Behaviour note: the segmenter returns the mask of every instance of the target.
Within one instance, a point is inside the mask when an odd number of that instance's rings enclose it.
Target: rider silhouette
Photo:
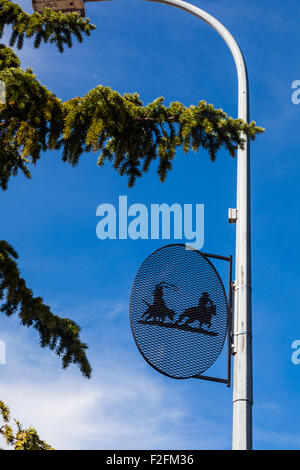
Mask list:
[[[161,283],[157,285],[156,286],[154,290],[154,303],[155,307],[159,308],[165,305],[163,293],[163,288],[164,284],[162,283]]]
[[[165,302],[164,297],[164,293],[163,289],[168,288],[173,290],[177,290],[178,288],[172,284],[163,281],[156,285],[153,294],[153,303],[151,306],[148,302],[144,301],[148,306],[148,308],[144,314],[143,312],[142,319],[149,321],[150,318],[154,322],[158,323],[162,323],[168,318],[173,321],[175,313],[172,309],[168,308]]]
[[[206,310],[209,307],[213,305],[214,305],[207,292],[204,292],[199,300],[199,308],[202,312]]]

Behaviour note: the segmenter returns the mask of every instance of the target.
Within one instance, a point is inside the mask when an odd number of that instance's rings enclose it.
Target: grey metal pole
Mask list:
[[[252,333],[251,310],[251,231],[250,208],[250,149],[248,139],[244,149],[238,149],[237,162],[237,207],[235,285],[233,322],[234,334],[233,342],[234,358],[233,399],[233,433],[232,446],[233,450],[252,450],[252,406],[253,402],[252,381]],[[189,3],[179,0],[145,0],[174,6],[193,14],[214,28],[226,42],[233,56],[236,65],[238,80],[238,117],[248,122],[249,118],[249,95],[247,71],[245,62],[239,46],[231,34],[216,18],[197,7]]]

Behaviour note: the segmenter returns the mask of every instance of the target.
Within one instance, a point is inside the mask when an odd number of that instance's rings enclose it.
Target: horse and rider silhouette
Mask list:
[[[154,300],[152,305],[144,300],[143,301],[148,307],[146,311],[142,314],[140,322],[146,324],[148,323],[162,326],[164,325],[173,326],[174,328],[187,329],[197,329],[195,322],[197,321],[199,325],[199,330],[202,330],[202,325],[207,325],[210,329],[213,316],[216,315],[216,306],[210,298],[207,292],[202,293],[197,306],[186,308],[176,321],[174,320],[176,313],[166,305],[164,298],[164,289],[170,289],[174,291],[179,291],[178,287],[172,284],[163,281],[155,285],[154,292],[153,291]]]
[[[156,285],[154,291],[154,301],[152,305],[147,302],[143,300],[148,306],[148,308],[141,318],[146,321],[148,321],[151,319],[152,322],[160,324],[160,323],[164,323],[166,319],[173,321],[176,314],[173,310],[167,307],[164,300],[164,293],[163,289],[165,288],[173,290],[180,290],[174,285],[163,281]]]

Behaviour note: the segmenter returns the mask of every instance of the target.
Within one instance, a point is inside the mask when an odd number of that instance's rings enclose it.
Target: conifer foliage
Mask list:
[[[52,314],[48,306],[44,304],[42,298],[38,297],[34,297],[32,292],[26,285],[25,281],[20,275],[16,262],[18,256],[14,249],[5,241],[0,241],[0,311],[9,317],[17,312],[22,325],[29,327],[33,327],[39,332],[40,343],[41,347],[48,347],[58,355],[62,357],[62,363],[64,368],[68,367],[71,363],[77,364],[84,376],[90,377],[91,373],[91,368],[85,354],[88,345],[81,342],[79,338],[80,327],[74,322],[66,318],[61,318]]]
[[[0,79],[5,83],[7,92],[6,105],[0,105],[0,143],[2,151],[0,167],[0,186],[6,190],[10,178],[21,170],[26,177],[30,177],[30,166],[37,163],[42,151],[57,149],[61,151],[63,160],[75,166],[84,153],[92,151],[98,153],[98,165],[103,165],[106,160],[112,161],[115,169],[128,178],[129,186],[133,186],[136,180],[143,172],[148,170],[152,161],[157,160],[159,178],[163,182],[172,166],[172,161],[179,146],[186,152],[191,150],[196,151],[201,147],[208,151],[211,161],[215,160],[219,149],[224,146],[233,157],[238,146],[243,146],[246,137],[253,139],[264,130],[252,122],[248,124],[239,119],[233,119],[224,112],[201,100],[197,105],[187,107],[177,101],[165,107],[162,96],[145,106],[137,93],[120,95],[119,93],[101,85],[90,91],[83,97],[79,97],[63,102],[37,80],[31,69],[22,70],[19,59],[9,47],[2,45],[0,51]],[[25,14],[20,7],[7,0],[0,0],[0,26],[3,30],[4,24],[13,24],[11,43],[22,47],[24,39],[34,36],[34,44],[37,48],[42,41],[55,43],[61,52],[64,45],[72,46],[72,34],[81,40],[83,32],[89,34],[94,27],[89,21],[78,18],[76,14],[64,14],[45,9],[42,15],[38,13],[31,15]]]
[[[89,35],[95,26],[91,24],[88,19],[79,18],[77,14],[73,13],[66,15],[60,12],[54,12],[46,7],[42,15],[38,13],[28,14],[24,12],[20,6],[8,0],[0,0],[0,37],[2,37],[5,25],[11,25],[12,28],[9,45],[12,46],[16,45],[18,49],[22,48],[24,42],[24,38],[34,38],[34,47],[39,47],[42,42],[55,43],[59,50],[63,52],[65,46],[72,47],[72,37],[75,36],[81,43],[83,34]]]
[[[24,429],[19,421],[15,420],[14,419],[14,423],[11,423],[10,411],[6,404],[2,401],[0,401],[0,415],[1,419],[0,424],[0,434],[4,439],[5,443],[10,446],[15,450],[54,450],[51,446],[44,441],[40,439],[38,434],[36,430],[32,427]]]

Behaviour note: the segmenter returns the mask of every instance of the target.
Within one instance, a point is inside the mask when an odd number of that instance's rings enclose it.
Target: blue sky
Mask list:
[[[34,170],[31,182],[19,176],[11,181],[8,191],[1,194],[1,238],[10,242],[20,254],[20,268],[30,287],[49,304],[54,312],[75,319],[82,327],[82,337],[89,345],[89,357],[95,370],[91,381],[84,380],[74,366],[62,372],[59,360],[48,351],[39,349],[37,334],[18,325],[17,318],[1,318],[0,337],[7,344],[7,364],[0,366],[1,396],[11,407],[16,417],[28,425],[33,423],[44,438],[57,448],[149,449],[229,449],[231,445],[232,391],[221,384],[192,380],[177,381],[162,376],[149,366],[140,355],[131,336],[128,314],[129,291],[138,267],[151,252],[167,242],[163,240],[99,240],[96,236],[96,207],[103,203],[117,203],[119,195],[128,195],[128,203],[196,203],[205,205],[205,240],[203,251],[225,255],[234,254],[236,229],[227,222],[228,207],[235,207],[236,162],[224,151],[219,154],[215,163],[210,162],[207,154],[202,150],[195,154],[184,155],[178,151],[172,170],[164,184],[159,183],[155,166],[133,188],[107,164],[102,168],[97,167],[95,154],[84,155],[76,169],[61,162],[59,152],[44,154]],[[300,78],[298,42],[300,38],[298,22],[300,6],[296,1],[197,0],[193,3],[217,17],[235,36],[246,58],[251,86],[251,117],[268,130],[252,144],[251,156],[253,239],[253,296],[254,448],[259,449],[300,449],[299,418],[300,366],[292,364],[292,342],[300,338],[299,260],[299,182],[300,107],[291,103],[292,82]],[[234,63],[225,43],[213,30],[193,16],[171,7],[135,0],[117,0],[86,5],[87,15],[98,28],[91,36],[62,55],[50,44],[34,50],[28,41],[20,55],[23,67],[32,66],[38,78],[62,99],[80,96],[99,84],[110,86],[121,93],[138,91],[145,104],[162,95],[167,103],[178,100],[188,106],[204,99],[235,117],[237,110],[237,83]],[[30,2],[19,1],[26,11],[31,11]],[[222,374],[223,357],[214,369]]]

